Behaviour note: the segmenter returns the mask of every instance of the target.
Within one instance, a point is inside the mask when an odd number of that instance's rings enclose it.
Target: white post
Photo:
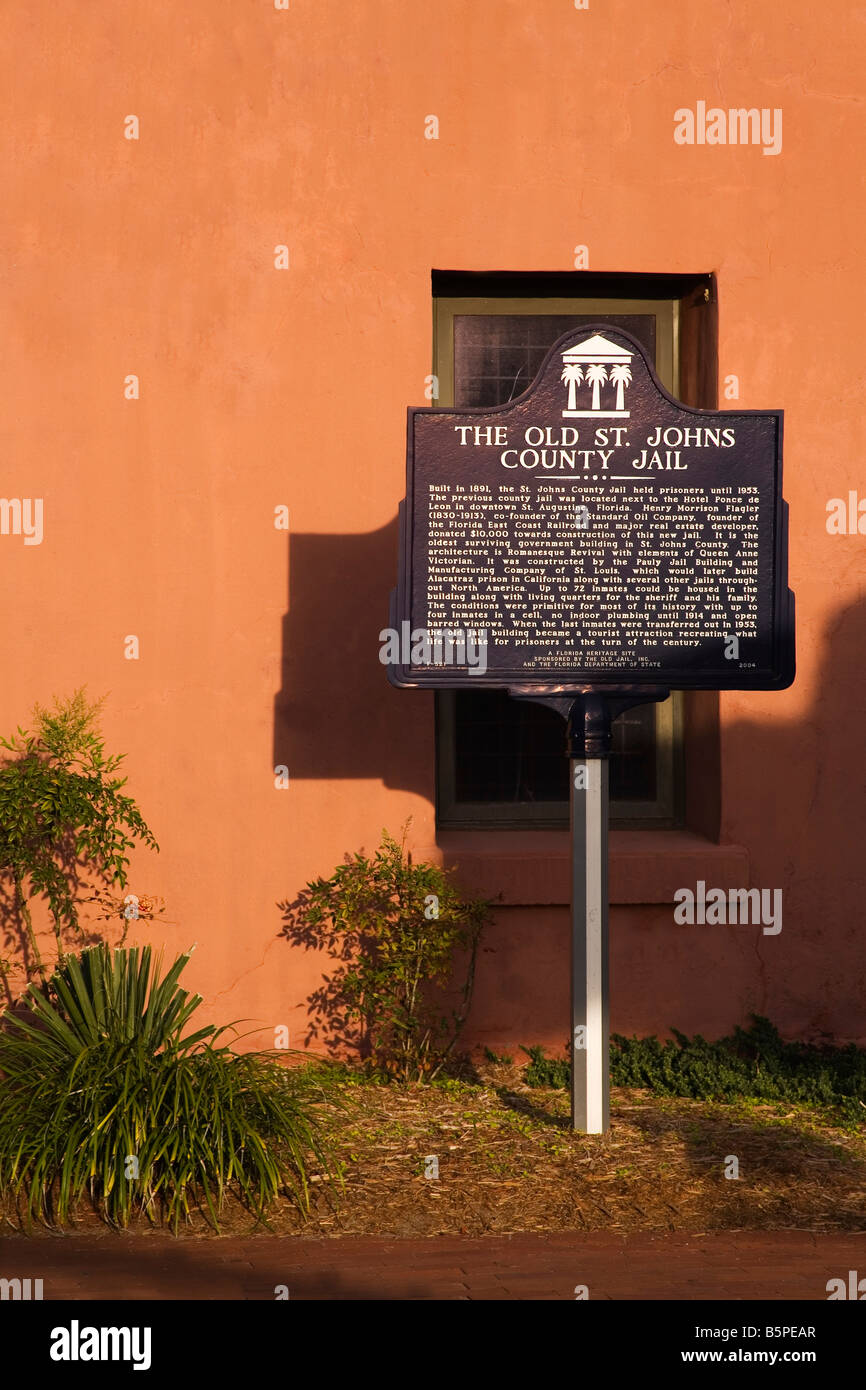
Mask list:
[[[609,767],[607,758],[571,759],[572,902],[572,1127],[589,1134],[601,1134],[609,1129],[609,979],[608,950],[608,851]]]

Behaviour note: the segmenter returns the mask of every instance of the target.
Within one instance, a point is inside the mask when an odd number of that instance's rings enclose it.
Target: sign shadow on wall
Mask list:
[[[866,602],[859,601],[838,609],[830,620],[812,665],[816,696],[801,718],[787,722],[768,710],[766,719],[737,719],[722,727],[726,767],[746,804],[738,813],[742,836],[751,854],[753,886],[781,888],[784,908],[783,931],[769,945],[788,944],[786,963],[774,965],[759,930],[758,956],[766,962],[755,979],[755,1012],[768,1016],[788,1034],[817,1042],[838,1038],[864,1041],[863,1000],[866,989],[866,957],[863,950],[863,903],[866,896],[866,869],[862,829],[866,812],[866,727],[856,700],[866,681]],[[762,843],[754,848],[749,842],[753,825]]]
[[[378,530],[355,535],[292,533],[289,540],[289,607],[282,624],[280,688],[274,700],[273,765],[287,767],[290,779],[338,780],[347,779],[381,780],[388,787],[430,796],[433,784],[432,694],[408,701],[389,685],[380,657],[380,632],[387,627],[397,545],[397,518]]]

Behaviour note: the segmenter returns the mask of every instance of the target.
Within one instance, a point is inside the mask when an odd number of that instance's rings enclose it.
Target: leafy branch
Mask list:
[[[309,1038],[324,1035],[332,1047],[356,1050],[367,1066],[403,1081],[431,1079],[443,1068],[464,1026],[471,1001],[480,935],[489,915],[490,903],[463,898],[452,882],[450,872],[430,863],[415,864],[406,852],[407,822],[400,842],[384,831],[379,849],[371,859],[361,851],[347,857],[330,878],[313,880],[293,903],[282,903],[285,936],[296,943],[327,952],[338,965],[310,997],[311,1019]]]
[[[28,957],[44,980],[46,971],[34,929],[30,905],[37,896],[47,898],[60,962],[64,962],[63,930],[79,931],[78,898],[83,882],[94,877],[105,885],[126,886],[129,852],[138,841],[158,851],[158,845],[134,800],[123,792],[128,778],[118,775],[125,755],[107,755],[98,721],[104,701],[88,702],[83,687],[66,700],[55,700],[51,708],[34,705],[32,731],[19,726],[15,735],[0,740],[8,755],[0,770],[0,879],[11,880],[13,909],[23,925]],[[4,963],[0,963],[9,992]]]

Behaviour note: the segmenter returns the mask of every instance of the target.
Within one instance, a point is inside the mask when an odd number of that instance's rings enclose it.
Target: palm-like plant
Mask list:
[[[75,1060],[87,1048],[108,1040],[121,1044],[138,1042],[152,1053],[170,1045],[180,1052],[189,1052],[218,1030],[211,1024],[184,1038],[183,1031],[202,998],[176,986],[192,952],[183,953],[160,979],[162,958],[159,954],[154,965],[151,946],[111,950],[103,944],[67,958],[50,980],[50,996],[31,988],[25,997],[35,1016],[36,1027],[19,1018],[13,1023],[35,1042]]]
[[[160,979],[161,959],[153,963],[150,947],[111,950],[103,944],[67,958],[43,988],[31,986],[20,1001],[29,1006],[30,1017],[6,1015],[0,1034],[0,1194],[12,1197],[25,1219],[68,1221],[85,1194],[109,1222],[123,1227],[136,1210],[151,1216],[158,1205],[175,1228],[193,1205],[203,1206],[216,1229],[224,1197],[233,1192],[260,1220],[279,1191],[288,1190],[303,1209],[308,1205],[307,1161],[312,1153],[325,1168],[328,1162],[313,1114],[310,1082],[262,1054],[237,1054],[216,1039],[227,1030],[210,1025],[184,1033],[202,998],[178,987],[178,979],[190,956],[186,952]]]

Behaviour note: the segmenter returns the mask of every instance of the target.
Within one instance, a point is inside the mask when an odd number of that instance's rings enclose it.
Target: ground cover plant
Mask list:
[[[137,1214],[177,1226],[196,1209],[215,1230],[227,1198],[260,1221],[280,1193],[303,1211],[309,1204],[308,1162],[328,1172],[327,1149],[314,1118],[316,1097],[321,1095],[327,1078],[321,1070],[287,1068],[265,1053],[237,1053],[221,1039],[228,1030],[210,1025],[189,1032],[191,1019],[202,1001],[177,984],[190,953],[180,956],[163,976],[149,946],[113,949],[101,944],[67,958],[43,986],[30,986],[15,1012],[6,1011],[0,1029],[0,1195],[23,1222],[68,1223],[86,1203],[105,1221],[122,1228]]]
[[[674,1030],[674,1038],[663,1043],[654,1037],[640,1039],[614,1034],[611,1040],[611,1081],[613,1085],[649,1088],[655,1095],[688,1097],[713,1101],[753,1100],[786,1102],[823,1107],[833,1112],[841,1121],[856,1125],[866,1122],[866,1051],[853,1044],[843,1047],[784,1041],[768,1019],[753,1015],[749,1029],[736,1027],[732,1035],[710,1043],[699,1035],[690,1038]],[[523,1049],[531,1059],[524,1072],[529,1086],[568,1087],[571,1078],[568,1059],[547,1058],[542,1048]]]

